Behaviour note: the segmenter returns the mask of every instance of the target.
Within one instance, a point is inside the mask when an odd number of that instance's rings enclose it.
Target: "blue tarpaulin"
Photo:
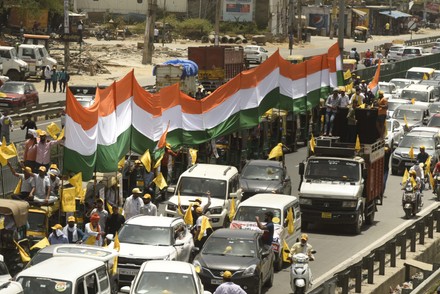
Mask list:
[[[379,13],[383,15],[387,15],[388,16],[396,19],[402,17],[411,17],[412,15],[399,11],[395,10],[388,11],[390,10],[386,10],[384,11],[380,11]]]
[[[184,69],[181,77],[182,79],[186,76],[194,76],[198,74],[198,67],[196,63],[190,60],[176,59],[172,59],[174,60],[169,60],[163,63],[163,64],[168,65],[179,65],[183,66]],[[154,67],[153,70],[153,76],[157,75],[156,74],[156,67]]]

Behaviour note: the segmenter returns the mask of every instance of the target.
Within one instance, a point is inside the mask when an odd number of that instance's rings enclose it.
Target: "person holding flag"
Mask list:
[[[274,225],[272,220],[274,215],[272,211],[267,211],[265,214],[265,218],[264,220],[265,224],[262,224],[258,216],[255,217],[257,224],[258,228],[263,231],[263,237],[262,235],[263,244],[268,248],[272,246],[274,231]]]
[[[14,192],[13,198],[19,200],[26,200],[29,196],[31,191],[34,189],[35,185],[35,174],[33,173],[31,168],[23,165],[21,166],[23,173],[19,173],[15,171],[10,162],[8,160],[7,164],[11,171],[11,172],[14,176],[19,178],[19,184]]]
[[[103,229],[101,231],[101,228],[99,224],[100,217],[98,213],[93,213],[90,218],[90,222],[85,225],[85,233],[83,239],[83,243],[90,245],[102,246],[103,244],[103,240],[105,233]]]
[[[210,221],[208,217],[204,215],[203,208],[199,206],[196,209],[197,218],[194,233],[194,241],[195,247],[202,248],[207,239],[213,231]]]
[[[385,131],[385,122],[387,115],[388,105],[388,101],[384,96],[383,92],[379,90],[378,103],[378,114],[376,122],[376,127],[381,139],[384,139]]]

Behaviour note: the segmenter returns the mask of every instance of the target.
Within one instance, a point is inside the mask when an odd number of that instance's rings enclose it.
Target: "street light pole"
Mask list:
[[[220,16],[221,4],[221,0],[217,0],[216,6],[215,21],[215,40],[214,44],[215,46],[219,46],[219,26]]]
[[[341,53],[343,53],[344,47],[344,39],[345,31],[344,31],[346,26],[345,23],[345,1],[343,0],[339,0],[339,14],[338,33],[338,42],[339,48]]]

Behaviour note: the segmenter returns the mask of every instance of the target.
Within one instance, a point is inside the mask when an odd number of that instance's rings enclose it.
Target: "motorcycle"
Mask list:
[[[402,203],[403,209],[405,213],[405,218],[408,219],[412,216],[410,215],[416,215],[421,209],[422,204],[421,201],[421,196],[419,191],[415,190],[414,189],[412,185],[411,181],[407,181],[404,187],[402,197]]]
[[[292,264],[290,274],[290,278],[291,288],[294,294],[306,293],[312,284],[311,277],[311,271],[309,267],[309,256],[303,253],[297,253],[292,256]],[[316,251],[312,249],[312,254],[316,253]]]
[[[435,189],[433,188],[434,190],[433,191],[436,196],[437,201],[440,201],[440,174],[436,174],[435,176],[434,174],[434,185]]]

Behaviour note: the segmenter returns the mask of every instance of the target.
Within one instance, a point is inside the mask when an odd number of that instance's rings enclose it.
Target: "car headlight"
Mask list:
[[[312,205],[312,200],[307,198],[299,197],[299,203],[303,205]]]
[[[252,265],[248,267],[243,271],[242,276],[247,277],[245,276],[250,276],[254,275],[256,269],[256,265]]]
[[[214,208],[210,208],[209,210],[211,214],[221,214],[223,210],[223,208],[221,207],[212,207]]]
[[[195,270],[198,274],[202,273],[203,269],[202,271],[202,267],[199,262],[200,261],[195,260],[194,262],[193,260],[193,263]]]
[[[20,66],[20,70],[26,70],[27,68],[27,66]]]
[[[349,208],[355,208],[357,206],[357,202],[355,201],[343,201],[342,203],[342,207]]]
[[[173,204],[171,204],[171,203],[167,205],[167,209],[171,211],[176,211],[177,209],[177,205]]]

